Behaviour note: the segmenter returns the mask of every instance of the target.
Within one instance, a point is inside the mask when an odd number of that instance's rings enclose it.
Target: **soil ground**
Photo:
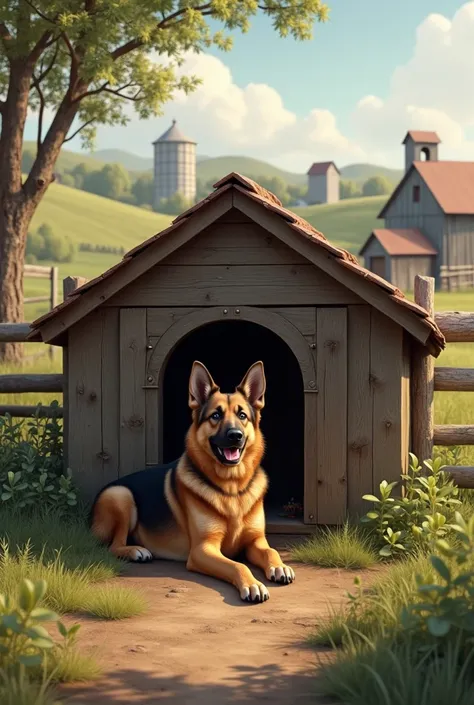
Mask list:
[[[347,591],[353,584],[354,572],[335,569],[324,569],[292,563],[285,548],[289,537],[271,537],[271,543],[281,550],[282,558],[295,568],[296,580],[292,585],[282,586],[266,582],[270,592],[270,601],[257,605],[243,603],[234,588],[215,579],[188,572],[183,564],[159,561],[144,565],[133,565],[121,582],[142,591],[149,602],[149,608],[144,616],[115,622],[82,620],[79,644],[82,650],[90,649],[105,671],[101,679],[91,684],[72,684],[61,688],[61,694],[68,705],[129,704],[152,705],[240,705],[268,701],[276,705],[325,705],[327,701],[316,694],[318,664],[329,655],[326,649],[316,650],[305,646],[306,635],[327,615],[328,605],[345,601]]]

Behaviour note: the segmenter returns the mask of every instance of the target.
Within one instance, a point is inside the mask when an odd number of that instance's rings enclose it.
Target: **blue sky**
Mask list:
[[[251,31],[246,35],[234,34],[234,49],[228,54],[213,50],[209,52],[224,60],[231,69],[235,82],[242,87],[251,81],[271,84],[280,93],[286,105],[298,115],[303,116],[317,104],[322,105],[338,116],[341,128],[346,127],[348,113],[360,97],[367,94],[386,96],[390,77],[395,67],[408,59],[413,51],[416,28],[429,13],[440,13],[450,17],[463,3],[458,0],[327,0],[331,9],[329,22],[315,25],[314,38],[311,42],[298,42],[291,39],[280,39],[267,18],[260,16],[253,21]]]
[[[291,171],[306,171],[312,162],[332,159],[340,166],[356,162],[370,162],[401,168],[403,161],[401,142],[407,129],[436,130],[442,141],[440,156],[444,159],[474,159],[474,0],[328,0],[331,9],[329,23],[315,25],[313,41],[303,42],[279,38],[268,19],[261,15],[255,18],[248,35],[235,34],[233,51],[226,53],[213,49],[204,54],[187,56],[181,71],[203,77],[203,85],[191,96],[176,95],[172,102],[164,106],[163,116],[140,122],[130,107],[131,121],[127,127],[103,127],[98,130],[97,149],[120,148],[145,156],[152,156],[151,142],[169,127],[172,118],[176,118],[182,130],[198,142],[198,153],[213,156],[240,154],[266,160]],[[27,138],[33,139],[34,118],[27,123]],[[80,139],[74,139],[66,147],[80,150]]]

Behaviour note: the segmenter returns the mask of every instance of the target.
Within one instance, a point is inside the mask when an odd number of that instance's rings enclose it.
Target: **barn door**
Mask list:
[[[317,478],[317,524],[337,524],[344,520],[347,508],[347,366],[348,359],[347,344],[347,308],[317,308],[316,340],[317,374],[316,430]]]

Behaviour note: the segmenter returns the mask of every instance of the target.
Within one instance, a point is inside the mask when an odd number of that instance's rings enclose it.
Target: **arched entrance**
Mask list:
[[[190,411],[188,407],[188,380],[193,360],[197,359],[205,364],[223,391],[232,391],[240,381],[250,365],[259,360],[263,360],[267,381],[266,404],[262,414],[262,428],[267,443],[263,466],[267,472],[270,482],[266,503],[267,514],[275,515],[282,511],[282,507],[293,498],[302,504],[304,489],[304,391],[302,374],[298,360],[287,343],[278,335],[268,328],[248,320],[219,320],[197,327],[178,341],[167,359],[162,380],[164,414],[162,431],[163,461],[167,462],[179,456],[183,447],[183,439],[190,422]]]

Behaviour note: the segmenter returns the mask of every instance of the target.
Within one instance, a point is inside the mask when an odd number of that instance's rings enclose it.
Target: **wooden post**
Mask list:
[[[413,351],[412,372],[412,450],[420,462],[432,458],[433,450],[434,410],[433,406],[434,394],[434,359],[426,349],[418,344],[414,344]],[[434,278],[415,275],[414,294],[415,302],[427,310],[432,318],[434,314]]]
[[[87,279],[84,277],[75,277],[67,276],[63,281],[63,299],[65,300],[73,291],[81,286],[87,282]]]
[[[58,267],[54,266],[50,268],[50,308],[51,310],[55,308],[58,302]],[[54,358],[54,348],[51,344],[49,347],[49,356],[52,361]]]

